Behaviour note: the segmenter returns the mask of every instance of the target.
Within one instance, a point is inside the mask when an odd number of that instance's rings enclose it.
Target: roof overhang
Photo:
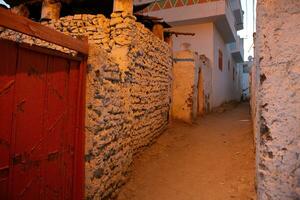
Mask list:
[[[243,25],[243,14],[244,14],[242,9],[241,2],[240,0],[230,0],[230,4],[232,11],[233,11],[236,22],[236,29],[238,30],[242,30],[244,26]]]
[[[235,42],[236,33],[235,30],[235,20],[232,12],[225,1],[215,1],[213,2],[201,3],[179,7],[176,7],[154,11],[147,13],[149,15],[163,18],[166,22],[173,26],[180,25],[186,25],[199,23],[214,22],[218,30],[221,34],[223,38],[226,43]]]

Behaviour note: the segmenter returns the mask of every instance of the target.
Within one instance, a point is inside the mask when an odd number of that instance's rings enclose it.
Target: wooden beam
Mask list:
[[[179,35],[185,35],[194,36],[195,34],[196,33],[183,32],[179,32],[166,30],[166,31],[163,32],[167,33],[171,35],[175,35],[177,37]]]
[[[154,25],[152,29],[152,31],[154,34],[155,35],[159,38],[164,41],[164,28],[162,24],[160,23],[158,23]]]
[[[136,17],[139,17],[143,19],[147,19],[157,21],[163,20],[163,18],[156,17],[147,15],[139,14],[135,14]]]
[[[40,24],[21,16],[12,13],[8,10],[6,10],[2,8],[0,8],[0,26],[6,28],[19,32],[23,33],[27,35],[35,37],[48,42],[56,44],[60,46],[68,48],[79,52],[86,55],[88,54],[88,43],[89,42],[78,39],[73,38],[64,34],[53,29]]]
[[[133,0],[114,0],[114,3],[113,12],[126,12],[130,14],[133,14]]]

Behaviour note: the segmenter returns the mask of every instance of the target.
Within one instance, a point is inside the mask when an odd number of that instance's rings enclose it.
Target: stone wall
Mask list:
[[[86,112],[86,132],[85,159],[86,163],[85,174],[85,185],[86,199],[108,199],[115,198],[120,187],[127,179],[134,154],[138,153],[143,147],[150,144],[168,125],[170,107],[172,63],[171,52],[168,45],[160,40],[141,24],[134,21],[136,17],[120,12],[111,14],[111,19],[107,19],[101,15],[79,15],[64,17],[57,21],[50,21],[45,24],[71,36],[87,36],[90,46],[88,62]],[[10,31],[6,30],[0,34],[1,38],[8,38],[21,42],[25,42],[59,50],[68,53],[74,52],[42,41]]]
[[[252,92],[259,91],[256,95],[256,111],[254,122],[256,127],[258,127],[256,134],[257,154],[257,179],[258,199],[263,200],[293,200],[300,199],[300,93],[300,19],[300,1],[296,0],[258,0],[257,9],[257,35],[255,43],[255,63],[256,67],[254,77],[258,74],[259,80]]]

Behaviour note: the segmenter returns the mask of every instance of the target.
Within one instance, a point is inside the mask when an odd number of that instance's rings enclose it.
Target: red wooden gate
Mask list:
[[[30,200],[43,199],[82,199],[83,185],[83,134],[82,130],[83,112],[83,91],[84,63],[79,57],[71,58],[57,52],[38,47],[31,47],[7,41],[0,40],[0,138],[0,199],[23,199]]]

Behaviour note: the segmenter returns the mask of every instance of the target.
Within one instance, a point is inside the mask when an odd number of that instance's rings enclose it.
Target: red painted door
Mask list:
[[[0,166],[2,170],[0,195],[8,199],[18,199],[30,200],[41,199],[45,200],[68,199],[75,199],[76,193],[75,188],[77,184],[82,184],[82,180],[76,178],[77,175],[75,166],[75,162],[82,161],[83,156],[80,150],[83,142],[82,137],[82,133],[78,128],[80,125],[80,97],[81,93],[80,84],[80,62],[53,55],[31,50],[27,48],[16,47],[13,43],[3,45],[1,41],[0,48],[11,48],[10,52],[14,51],[15,58],[10,56],[6,57],[0,54],[0,60],[4,60],[4,67],[0,66],[0,81],[10,86],[10,90],[6,89],[5,97],[0,98],[0,103],[5,102],[4,107],[0,109],[0,119],[5,119],[0,121],[0,128],[4,127],[5,132],[0,133],[0,141],[5,141],[0,143]]]
[[[0,199],[8,199],[9,188],[10,158],[10,153],[12,145],[12,132],[13,110],[14,98],[15,78],[17,58],[17,46],[11,43],[1,42],[0,65]]]

